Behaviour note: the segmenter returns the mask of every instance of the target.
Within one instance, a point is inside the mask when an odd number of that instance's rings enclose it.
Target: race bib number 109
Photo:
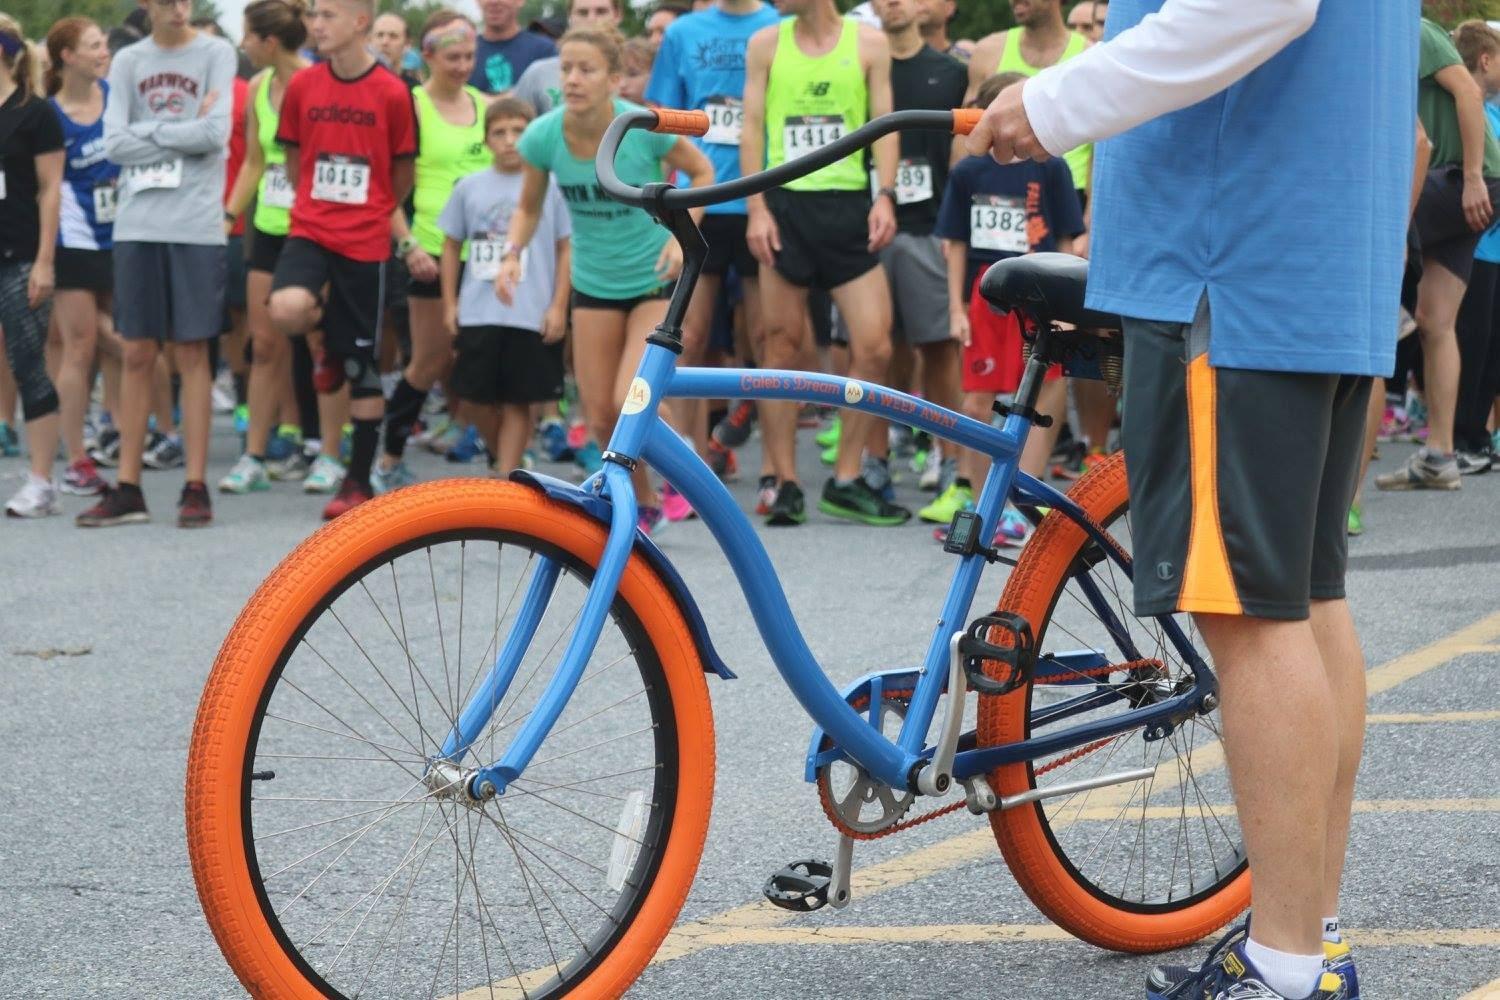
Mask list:
[[[371,171],[369,161],[362,157],[324,154],[317,156],[311,194],[314,199],[341,204],[362,205],[368,202]]]
[[[741,102],[737,99],[730,97],[709,98],[703,107],[709,119],[709,128],[703,137],[705,142],[714,144],[738,146],[741,140],[744,112]]]

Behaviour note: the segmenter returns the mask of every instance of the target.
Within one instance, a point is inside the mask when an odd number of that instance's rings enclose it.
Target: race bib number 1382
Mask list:
[[[997,195],[975,194],[972,199],[970,222],[971,233],[970,244],[972,248],[996,252],[1022,254],[1029,252],[1028,215],[1024,199]]]

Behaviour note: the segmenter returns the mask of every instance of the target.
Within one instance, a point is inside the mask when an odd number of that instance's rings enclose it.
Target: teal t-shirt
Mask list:
[[[591,297],[606,299],[630,299],[650,293],[663,284],[654,267],[669,234],[645,212],[610,199],[599,186],[593,160],[577,159],[569,150],[563,134],[564,108],[560,107],[534,120],[524,131],[518,150],[527,163],[552,174],[568,206],[573,228],[571,275],[573,289]],[[627,136],[616,159],[616,169],[623,182],[637,186],[664,180],[662,161],[679,137],[634,131]],[[616,116],[638,106],[616,98]]]

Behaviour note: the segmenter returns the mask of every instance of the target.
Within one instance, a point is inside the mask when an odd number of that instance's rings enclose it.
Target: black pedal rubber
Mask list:
[[[964,668],[970,686],[984,695],[1006,695],[1027,683],[1032,676],[1036,659],[1036,646],[1029,623],[1018,615],[1006,611],[976,618],[959,642],[958,650],[964,658]],[[987,637],[991,629],[1000,629],[1010,634],[1012,641],[1007,647],[990,643]],[[1005,664],[1008,668],[1004,677],[992,677],[984,671],[985,661]]]
[[[763,888],[763,893],[769,901],[781,908],[798,912],[810,912],[821,908],[828,903],[828,890],[834,870],[829,862],[808,859],[793,862],[771,876]]]

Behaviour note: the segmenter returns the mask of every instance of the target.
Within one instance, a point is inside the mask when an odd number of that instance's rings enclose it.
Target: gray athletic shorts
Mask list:
[[[151,339],[168,342],[185,343],[203,341],[219,335],[224,325],[227,276],[227,251],[224,245],[173,244],[127,241],[114,243],[114,286],[113,314],[115,326],[124,339]]]
[[[940,238],[898,232],[892,242],[878,255],[885,270],[893,301],[893,339],[915,346],[949,340],[949,316],[946,265]],[[840,343],[848,343],[849,331],[840,314],[832,339]]]
[[[1122,435],[1129,487],[1135,612],[1140,615],[1200,612],[1295,620],[1308,618],[1310,600],[1342,599],[1347,558],[1347,516],[1357,484],[1370,377],[1216,368],[1207,360],[1210,324],[1206,299],[1192,325],[1125,319],[1124,393]]]

